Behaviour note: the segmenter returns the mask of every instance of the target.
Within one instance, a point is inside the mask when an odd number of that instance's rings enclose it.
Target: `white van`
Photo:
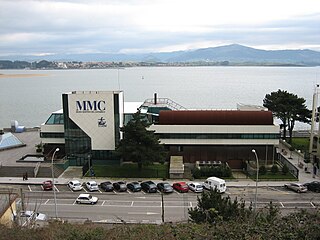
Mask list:
[[[208,178],[207,178],[203,185],[204,187],[205,188],[209,190],[212,189],[214,190],[216,188],[219,193],[224,193],[226,190],[226,185],[225,180],[215,177],[210,177]]]

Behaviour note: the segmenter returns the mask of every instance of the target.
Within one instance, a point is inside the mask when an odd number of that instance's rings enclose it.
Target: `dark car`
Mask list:
[[[120,192],[128,191],[127,190],[126,183],[122,181],[120,181],[113,183],[113,185],[114,189]]]
[[[160,191],[164,193],[172,193],[173,191],[173,189],[171,185],[167,182],[161,182],[157,184],[157,186],[159,190]]]
[[[128,183],[127,186],[127,187],[130,191],[135,192],[141,191],[141,187],[140,183],[136,182],[130,182],[132,183]]]
[[[146,192],[151,193],[155,193],[157,192],[157,188],[156,184],[152,181],[146,181],[141,183],[141,188]]]
[[[44,191],[51,190],[53,189],[53,182],[50,180],[46,180],[48,181],[44,181],[42,185]]]
[[[173,184],[173,189],[174,189],[179,192],[188,192],[189,190],[188,186],[187,186],[186,182],[178,182]]]
[[[107,182],[102,182],[100,185],[101,189],[107,192],[115,190],[114,189],[113,184],[109,181],[105,181]]]
[[[320,182],[318,181],[312,181],[314,182],[306,183],[303,185],[306,186],[308,190],[315,192],[320,192]]]

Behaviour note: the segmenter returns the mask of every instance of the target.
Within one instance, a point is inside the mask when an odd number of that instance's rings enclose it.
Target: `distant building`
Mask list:
[[[120,162],[118,158],[114,155],[114,151],[122,136],[120,128],[132,118],[132,114],[138,111],[147,117],[152,124],[149,130],[154,130],[169,152],[168,159],[172,156],[182,156],[184,164],[194,165],[200,162],[226,162],[233,168],[242,168],[244,160],[255,159],[251,151],[254,147],[261,161],[270,161],[275,159],[275,149],[279,143],[279,127],[273,123],[272,113],[263,107],[248,105],[242,105],[236,110],[188,110],[168,98],[158,98],[156,94],[153,99],[148,99],[141,103],[123,103],[123,92],[87,91],[83,92],[75,91],[75,92],[63,94],[63,110],[53,112],[46,122],[42,124],[40,134],[44,147],[45,153],[52,153],[56,147],[60,148],[59,154],[64,153],[70,165],[82,166],[91,158],[94,162],[102,164]]]

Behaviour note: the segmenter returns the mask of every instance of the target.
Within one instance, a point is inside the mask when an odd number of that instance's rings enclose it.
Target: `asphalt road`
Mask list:
[[[96,205],[75,204],[75,200],[79,194],[87,191],[85,189],[79,192],[74,192],[64,185],[57,185],[56,191],[57,201],[57,214],[59,218],[73,222],[89,220],[97,222],[108,222],[112,223],[116,222],[139,223],[162,223],[162,209],[164,209],[164,220],[167,222],[188,221],[188,209],[197,205],[197,198],[198,194],[192,192],[186,193],[180,193],[176,192],[169,194],[164,194],[164,198],[163,205],[160,192],[151,194],[143,192],[134,193],[129,191],[121,193],[115,192],[105,192],[99,191],[90,193],[94,196],[96,196],[100,199]],[[257,197],[257,208],[262,208],[272,201],[284,213],[296,210],[301,208],[311,210],[320,207],[320,194],[311,192],[303,193],[299,194],[281,187],[259,187]],[[24,201],[26,209],[33,210],[47,214],[51,218],[55,218],[55,205],[53,191],[43,191],[40,185],[1,185],[0,189],[7,189],[11,188],[16,191],[22,189],[24,196]],[[245,200],[247,206],[254,202],[255,194],[255,187],[229,187],[226,193],[222,194],[225,196],[229,195],[232,199],[236,198]],[[17,203],[21,204],[21,200]]]

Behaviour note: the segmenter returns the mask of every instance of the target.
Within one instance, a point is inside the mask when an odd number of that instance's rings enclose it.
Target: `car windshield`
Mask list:
[[[88,199],[92,199],[92,196],[90,195],[89,194]]]
[[[172,186],[170,184],[166,183],[163,184],[164,188],[170,188]]]
[[[196,188],[201,189],[202,187],[203,186],[197,185]]]
[[[91,186],[97,186],[97,183],[91,183]]]
[[[80,186],[80,183],[75,183],[72,185],[76,186]]]

